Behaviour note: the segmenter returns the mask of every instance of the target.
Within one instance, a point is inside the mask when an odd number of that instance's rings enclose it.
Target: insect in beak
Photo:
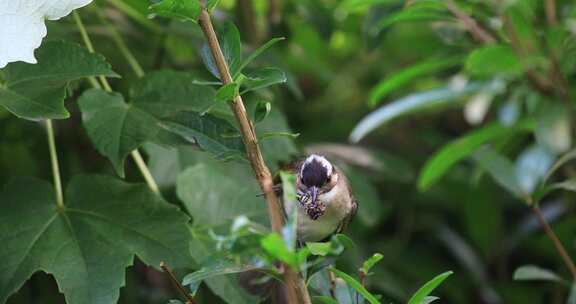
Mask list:
[[[307,192],[309,196],[311,199],[310,204],[315,206],[317,198],[318,194],[318,187],[314,186],[311,186]]]

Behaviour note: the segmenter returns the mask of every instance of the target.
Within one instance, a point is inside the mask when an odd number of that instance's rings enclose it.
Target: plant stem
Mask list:
[[[163,31],[157,24],[153,22],[145,16],[144,16],[138,11],[128,4],[127,4],[122,0],[108,0],[108,2],[117,8],[129,17],[131,17],[135,21],[155,33],[159,33]]]
[[[137,149],[131,152],[132,157],[135,162],[140,170],[142,175],[149,186],[149,187],[153,192],[158,193],[160,192],[159,188],[147,166],[140,153]]]
[[[133,54],[127,46],[119,32],[108,22],[106,18],[98,8],[97,13],[101,21],[110,33],[113,40],[119,50],[126,59],[134,72],[138,77],[143,77],[145,73],[143,69]]]
[[[538,219],[548,237],[553,243],[557,251],[561,257],[566,266],[572,275],[573,279],[576,280],[576,267],[573,262],[566,250],[564,246],[555,233],[549,225],[546,220],[538,206],[532,204],[531,208],[534,213]]]
[[[558,23],[556,12],[556,1],[554,0],[545,0],[544,3],[546,17],[548,25],[552,26],[556,26]]]
[[[241,95],[235,95],[237,96],[229,103],[239,125],[247,156],[267,202],[268,212],[272,230],[280,234],[284,221],[280,203],[274,191],[272,176],[264,161],[258,142],[253,123],[249,120]],[[215,62],[221,79],[224,85],[231,83],[232,79],[231,75],[212,24],[210,16],[207,10],[202,8],[198,22],[203,32]],[[287,287],[287,293],[288,303],[299,303],[306,304],[311,302],[303,279],[290,268],[284,265],[284,280]]]
[[[73,16],[79,30],[84,43],[89,51],[94,54],[94,50],[93,45],[89,37],[81,19],[79,13],[78,15],[77,10],[73,11]],[[99,77],[101,83],[105,90],[110,91],[111,91],[111,88],[106,80],[104,76],[98,76],[98,79]],[[93,86],[93,80],[90,80]]]
[[[194,304],[196,303],[193,297],[186,290],[180,283],[172,272],[167,266],[163,260],[160,264],[161,269],[167,274],[170,280],[173,284],[187,301],[186,304]]]
[[[131,155],[136,164],[149,187],[152,191],[156,193],[160,193],[159,188],[147,166],[142,157],[139,151],[137,149],[133,151],[132,150]],[[75,10],[73,13],[75,20],[83,39],[84,43],[90,52],[94,53],[94,49],[90,38],[87,33],[79,14]],[[96,81],[93,77],[89,78],[91,83],[95,88],[99,88],[103,87],[106,92],[112,92],[111,86],[109,84],[106,78],[100,75],[99,79],[102,86]]]
[[[45,121],[47,133],[50,155],[52,170],[55,192],[56,204],[59,209],[64,209],[64,203],[62,186],[60,174],[59,163],[56,149],[54,132],[53,129],[52,121],[48,119]]]
[[[478,22],[458,8],[456,4],[451,0],[447,0],[445,3],[448,9],[466,28],[475,39],[485,44],[488,44],[496,42],[496,39],[486,30],[477,23]]]

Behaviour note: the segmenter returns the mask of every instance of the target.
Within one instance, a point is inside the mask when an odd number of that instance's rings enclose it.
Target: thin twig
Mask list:
[[[447,0],[445,3],[448,9],[466,28],[475,39],[480,42],[486,44],[495,43],[496,39],[486,30],[481,26],[480,26],[476,20],[469,16],[463,11],[451,0]]]
[[[161,261],[160,265],[161,269],[165,272],[172,283],[185,299],[187,304],[194,304],[196,303],[194,299],[190,293],[186,291],[186,290],[177,279],[171,270],[169,269],[164,261]]]
[[[149,187],[152,191],[156,193],[160,193],[159,188],[147,166],[142,157],[138,149],[131,152],[132,157],[136,164]],[[94,49],[90,38],[87,33],[79,14],[74,10],[73,15],[80,32],[85,45],[90,52],[94,53]],[[101,85],[96,81],[94,77],[90,77],[89,79],[93,87],[98,88],[104,88],[104,90],[108,92],[112,92],[111,86],[109,84],[107,80],[104,76],[100,76],[99,78]]]
[[[55,138],[51,119],[45,120],[47,133],[51,164],[52,168],[53,177],[57,208],[64,209],[64,204],[62,183],[61,181],[59,165],[56,147],[55,142]]]
[[[272,176],[264,161],[258,142],[254,127],[248,116],[241,96],[239,94],[229,103],[239,125],[247,156],[250,162],[256,178],[266,199],[271,227],[274,232],[280,233],[284,222],[279,201],[274,191]],[[207,41],[218,70],[222,82],[226,85],[233,81],[228,67],[212,24],[210,16],[206,9],[202,9],[198,22],[202,30]],[[284,266],[284,280],[287,287],[288,302],[306,304],[311,302],[303,279],[299,276],[289,267]]]
[[[576,280],[576,267],[573,262],[566,250],[564,246],[555,233],[549,225],[546,220],[538,206],[532,204],[531,208],[534,213],[538,219],[548,237],[553,243],[557,251],[561,257],[563,261],[575,280]]]

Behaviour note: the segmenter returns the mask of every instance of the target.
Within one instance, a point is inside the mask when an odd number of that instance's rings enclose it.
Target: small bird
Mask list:
[[[292,164],[291,171],[297,175],[296,188],[298,203],[290,202],[283,202],[286,214],[291,214],[294,207],[298,207],[297,239],[301,242],[312,242],[325,240],[333,234],[342,232],[347,226],[357,211],[358,203],[352,193],[348,180],[342,171],[331,163],[323,156],[311,154],[302,161]]]

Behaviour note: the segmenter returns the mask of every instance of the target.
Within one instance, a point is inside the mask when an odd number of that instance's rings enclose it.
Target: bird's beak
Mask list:
[[[311,204],[315,205],[316,203],[317,198],[318,194],[318,187],[314,186],[312,186],[308,191],[309,194],[311,199]]]

